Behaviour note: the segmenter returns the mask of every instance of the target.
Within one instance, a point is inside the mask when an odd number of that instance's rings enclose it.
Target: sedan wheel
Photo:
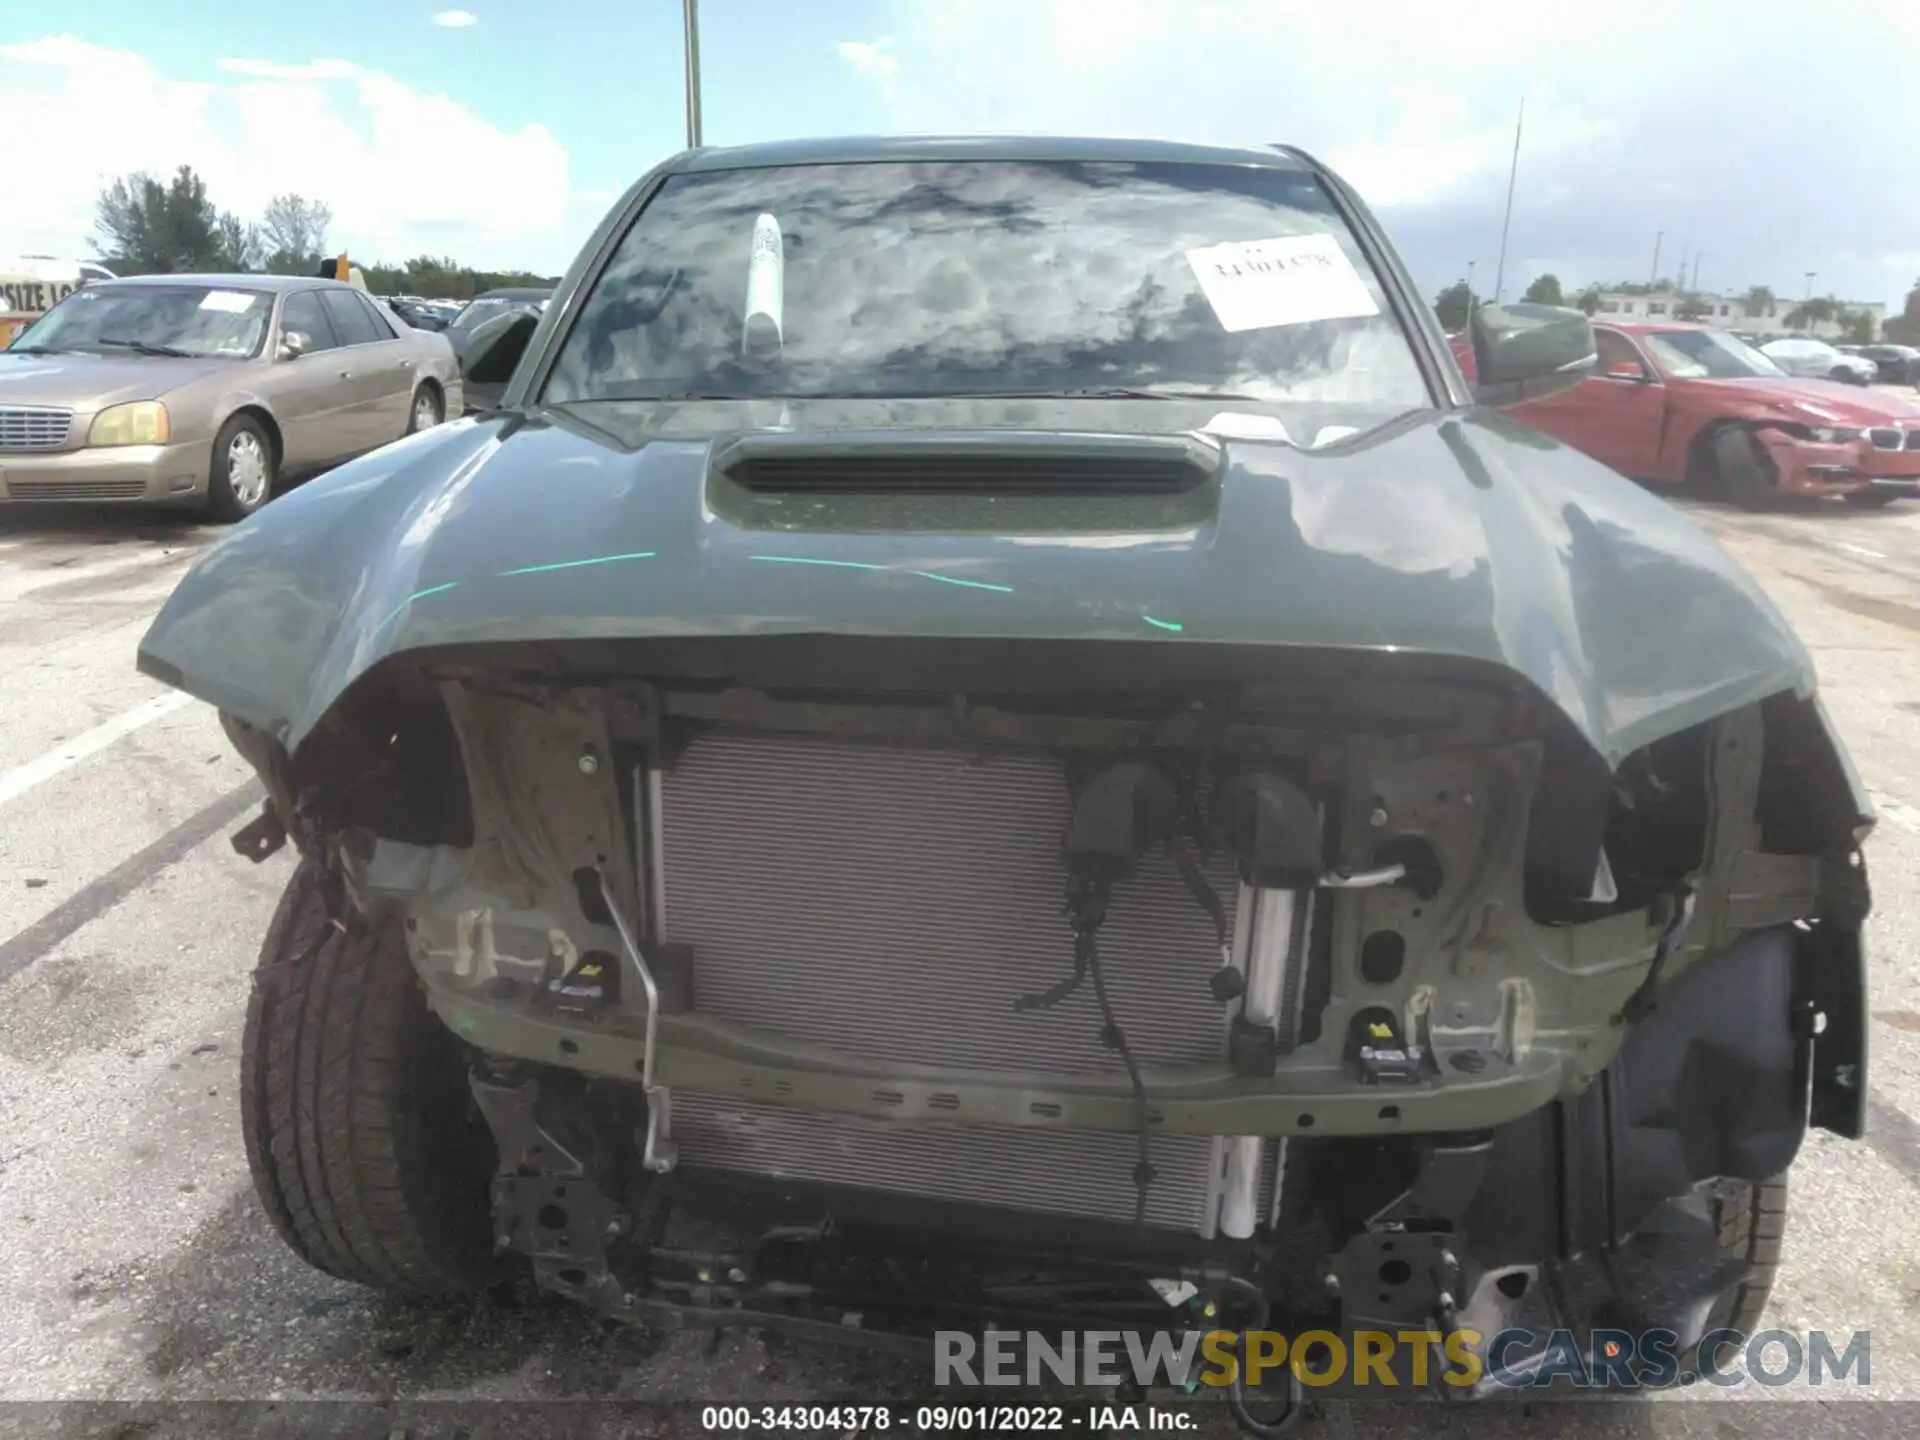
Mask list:
[[[424,386],[414,395],[407,434],[412,434],[438,425],[443,419],[443,403],[437,390],[429,386]]]
[[[209,483],[208,508],[215,517],[226,522],[241,519],[259,509],[272,495],[276,469],[273,445],[261,422],[249,414],[231,416],[216,437]]]
[[[1726,497],[1742,508],[1751,511],[1764,511],[1775,507],[1780,499],[1771,460],[1746,430],[1730,426],[1716,434],[1712,443],[1713,473]]]

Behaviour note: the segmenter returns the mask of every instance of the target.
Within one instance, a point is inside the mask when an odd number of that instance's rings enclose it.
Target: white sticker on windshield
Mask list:
[[[1224,330],[1230,332],[1376,315],[1379,307],[1333,235],[1318,234],[1226,243],[1186,251],[1186,257]]]
[[[257,297],[251,293],[216,290],[207,292],[198,308],[231,313],[241,313],[251,308]]]

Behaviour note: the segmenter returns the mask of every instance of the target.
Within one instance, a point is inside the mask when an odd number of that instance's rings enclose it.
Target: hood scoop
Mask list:
[[[1113,496],[1185,494],[1217,484],[1225,464],[1224,446],[1199,434],[1143,435],[1121,433],[960,429],[753,432],[717,444],[711,458],[712,471],[750,492],[767,495]]]

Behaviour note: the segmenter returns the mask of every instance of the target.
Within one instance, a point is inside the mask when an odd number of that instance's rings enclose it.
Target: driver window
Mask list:
[[[1622,377],[1629,372],[1636,377],[1645,377],[1647,365],[1634,346],[1622,336],[1614,332],[1596,331],[1595,338],[1598,360],[1597,373],[1602,376]]]
[[[281,319],[281,332],[302,331],[310,340],[309,353],[335,348],[338,343],[331,325],[322,309],[318,291],[301,291],[287,296],[283,303]]]

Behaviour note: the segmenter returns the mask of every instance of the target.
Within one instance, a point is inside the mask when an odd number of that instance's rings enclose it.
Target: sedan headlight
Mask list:
[[[164,404],[152,401],[140,401],[112,406],[98,412],[90,426],[87,443],[91,446],[164,445],[171,439],[170,418]]]
[[[1866,433],[1862,429],[1854,428],[1810,427],[1808,431],[1809,438],[1820,443],[1840,443],[1856,441],[1862,439]]]

